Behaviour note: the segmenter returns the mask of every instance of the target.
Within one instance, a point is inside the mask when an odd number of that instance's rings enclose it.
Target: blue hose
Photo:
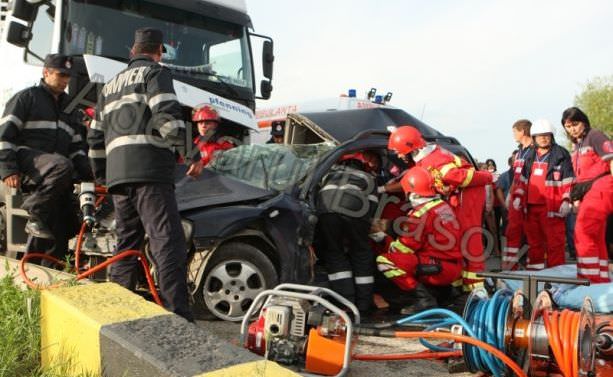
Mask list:
[[[409,323],[424,323],[429,324],[426,331],[458,324],[462,326],[465,333],[474,338],[487,343],[504,352],[505,348],[504,337],[505,323],[513,294],[509,289],[503,289],[497,291],[490,299],[475,297],[469,303],[465,313],[466,319],[447,309],[431,309],[397,320],[395,325],[403,325]],[[492,374],[496,377],[502,377],[506,371],[506,367],[498,358],[494,357],[486,351],[469,344],[464,344],[464,354],[467,365],[471,372],[481,371]],[[449,349],[432,344],[420,338],[421,344],[434,351],[449,351]]]

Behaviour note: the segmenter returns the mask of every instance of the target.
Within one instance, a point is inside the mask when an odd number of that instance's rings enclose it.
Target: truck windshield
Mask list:
[[[133,0],[74,0],[68,2],[64,13],[65,29],[61,50],[70,55],[90,54],[123,60],[128,60],[135,30],[142,27],[153,27],[163,31],[166,51],[162,58],[162,63],[170,67],[174,73],[198,80],[226,84],[253,90],[252,66],[250,58],[250,52],[245,27],[173,7],[171,2],[165,5]]]

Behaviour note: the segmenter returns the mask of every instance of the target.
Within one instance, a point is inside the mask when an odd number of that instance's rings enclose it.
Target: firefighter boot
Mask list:
[[[401,309],[401,314],[405,315],[409,315],[423,311],[429,309],[436,307],[438,304],[436,300],[429,291],[422,283],[418,283],[415,289],[411,293],[415,302],[411,305]]]

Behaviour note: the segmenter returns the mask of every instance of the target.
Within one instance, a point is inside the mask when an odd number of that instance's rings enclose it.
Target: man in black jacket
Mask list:
[[[81,135],[83,126],[76,112],[69,113],[65,111],[68,101],[67,95],[64,91],[69,81],[72,70],[72,58],[61,54],[50,54],[45,59],[42,78],[39,85],[28,88],[16,94],[6,105],[3,117],[0,121],[0,175],[6,185],[11,188],[21,188],[30,194],[21,206],[29,212],[30,218],[26,226],[26,231],[36,237],[30,246],[30,250],[48,253],[61,260],[67,252],[68,241],[75,233],[76,208],[72,205],[74,199],[71,192],[73,178],[80,180],[92,180],[92,174],[86,155],[86,145]]]
[[[180,106],[175,93],[170,71],[158,64],[164,50],[161,31],[150,27],[136,30],[134,43],[131,53],[132,57],[127,67],[104,86],[98,99],[95,119],[90,126],[88,137],[89,153],[97,180],[106,182],[109,191],[112,195],[116,213],[117,253],[127,250],[140,250],[147,233],[152,257],[157,269],[161,296],[168,309],[192,321],[192,316],[188,303],[186,275],[186,244],[174,193],[175,151],[186,157],[187,145],[191,145],[191,135],[187,136]],[[111,279],[129,289],[135,289],[138,261],[134,258],[122,260],[112,266]],[[188,176],[198,176],[202,168],[197,151],[187,172]]]

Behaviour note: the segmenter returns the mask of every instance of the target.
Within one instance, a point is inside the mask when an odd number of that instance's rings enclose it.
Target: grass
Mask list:
[[[22,290],[13,284],[13,274],[8,274],[0,279],[0,377],[64,377],[70,374],[71,361],[59,361],[49,368],[42,368],[40,364],[40,295],[38,291],[32,290]],[[93,377],[97,375],[91,374],[81,374],[80,377]]]

